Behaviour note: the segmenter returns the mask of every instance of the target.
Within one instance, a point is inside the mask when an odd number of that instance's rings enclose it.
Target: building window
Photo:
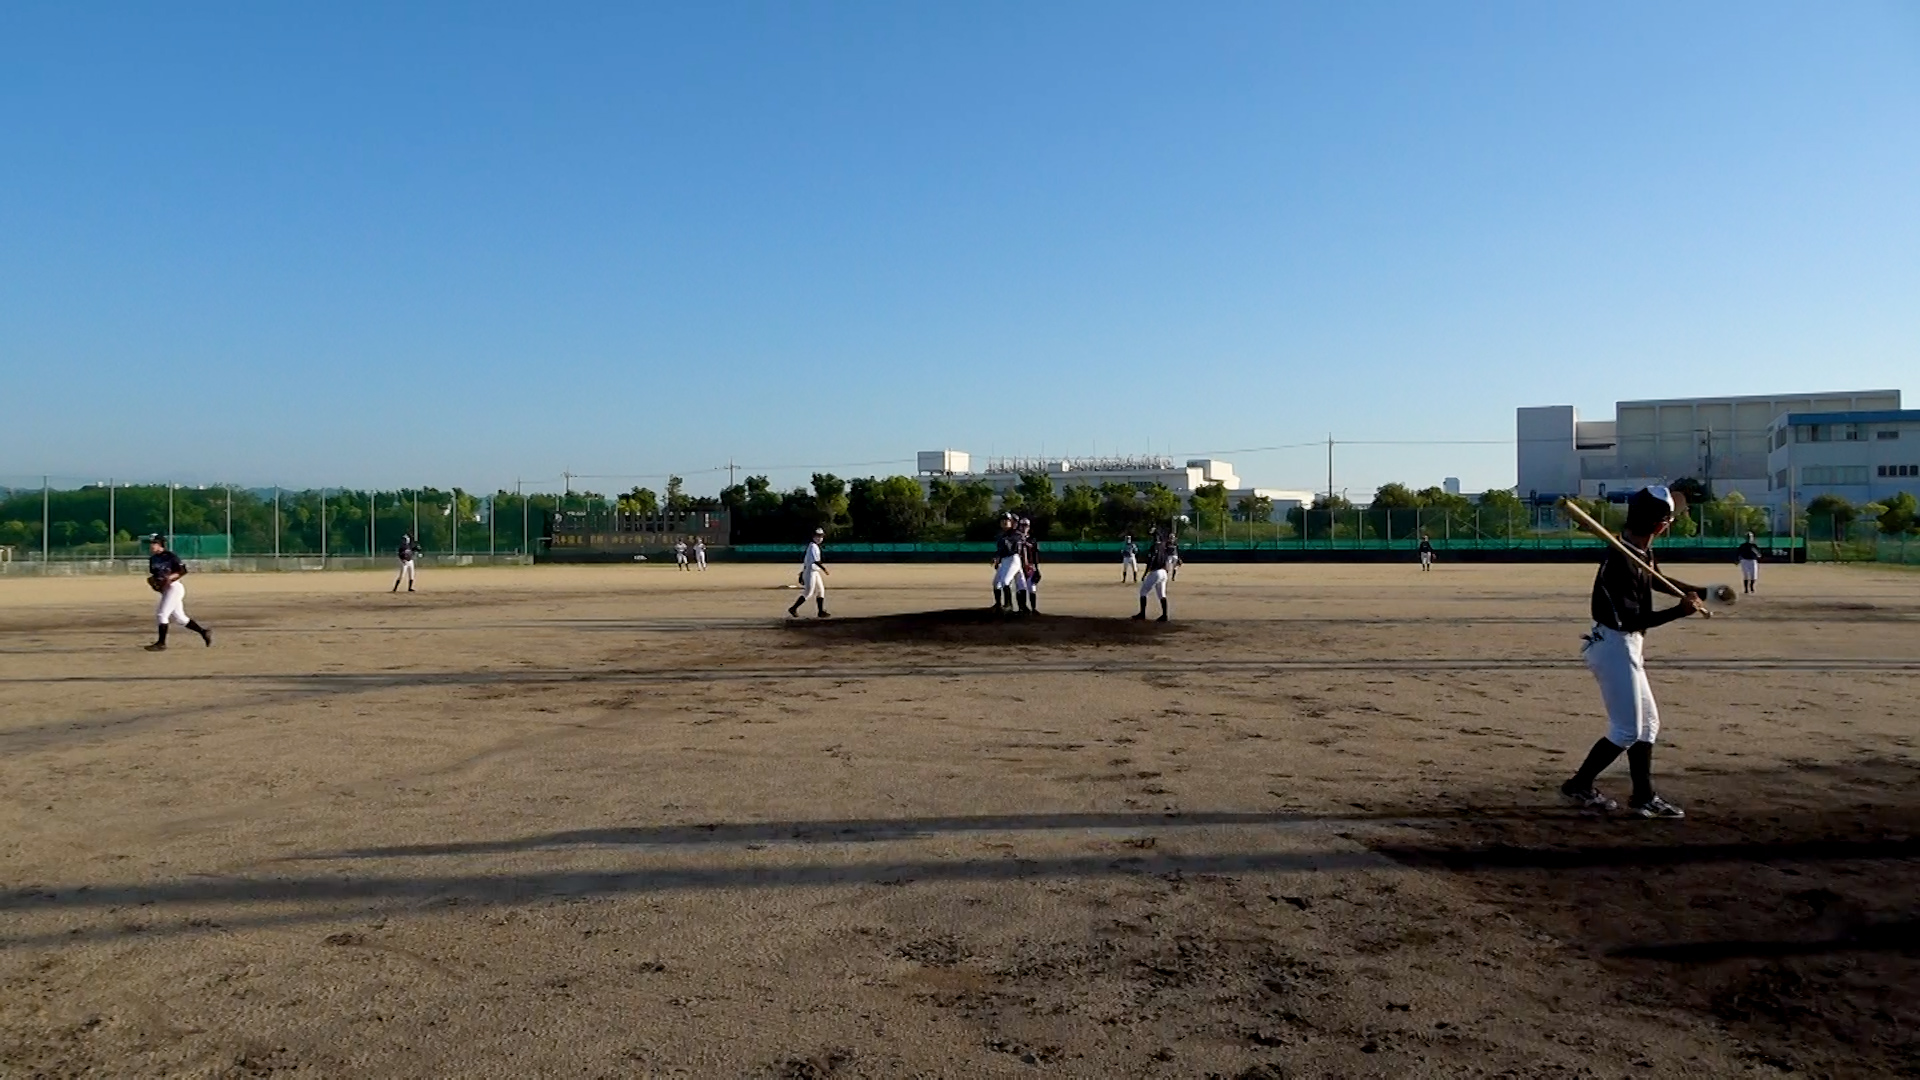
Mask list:
[[[1773,478],[1773,487],[1776,489],[1785,489],[1789,487],[1788,470],[1783,468],[1777,472]]]
[[[1806,466],[1801,469],[1801,483],[1807,486],[1827,486],[1860,485],[1867,483],[1867,468],[1863,466]]]
[[[1876,439],[1883,441],[1897,440],[1900,435],[1899,429],[1883,429],[1876,432]]]
[[[1900,478],[1920,476],[1920,465],[1907,464],[1905,465],[1884,465],[1878,466],[1877,475],[1881,477],[1891,477]]]
[[[1859,424],[1847,424],[1842,426],[1842,434],[1845,441],[1860,441],[1861,437],[1861,430]]]

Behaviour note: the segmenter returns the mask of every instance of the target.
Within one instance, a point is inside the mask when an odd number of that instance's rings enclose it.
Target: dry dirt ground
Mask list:
[[[1769,566],[1760,595],[1724,617],[1657,630],[1648,651],[1665,723],[1656,772],[1685,822],[1580,816],[1553,791],[1602,729],[1596,690],[1576,657],[1591,570],[1583,566],[1229,566],[1192,563],[1180,574],[1170,626],[1124,622],[1136,602],[1112,566],[1054,566],[1045,615],[1019,624],[912,615],[981,605],[986,567],[841,565],[830,580],[836,620],[784,623],[791,567],[726,565],[700,576],[657,566],[423,572],[421,593],[390,595],[385,574],[193,576],[188,605],[219,637],[147,654],[152,598],[138,578],[0,581],[0,1076],[1077,1076],[1084,1077],[1916,1075],[1920,1050],[1920,575],[1894,570]]]

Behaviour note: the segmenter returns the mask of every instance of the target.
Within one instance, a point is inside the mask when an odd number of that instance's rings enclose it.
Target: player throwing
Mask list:
[[[1594,744],[1578,772],[1561,786],[1562,797],[1588,811],[1611,811],[1618,805],[1594,786],[1601,773],[1625,751],[1628,758],[1632,784],[1631,809],[1645,818],[1684,818],[1684,811],[1655,794],[1650,763],[1659,728],[1658,711],[1643,664],[1644,635],[1648,630],[1702,611],[1700,594],[1689,587],[1676,591],[1609,545],[1601,561],[1591,596],[1592,629],[1585,638],[1584,660],[1597,681],[1608,718],[1608,733]],[[1620,538],[1647,567],[1657,568],[1650,551],[1653,540],[1668,530],[1678,511],[1675,495],[1662,485],[1636,491],[1628,501],[1626,525]],[[1678,606],[1654,612],[1651,597],[1655,588],[1681,597]]]
[[[182,579],[188,572],[187,566],[176,554],[167,549],[164,536],[154,534],[148,538],[150,550],[148,585],[161,596],[156,609],[157,640],[144,648],[148,651],[162,651],[166,649],[170,622],[176,622],[199,634],[206,646],[212,645],[212,630],[191,619],[184,608],[184,585]]]
[[[821,544],[825,538],[824,528],[816,528],[804,552],[798,579],[803,593],[788,609],[789,618],[798,617],[798,611],[808,599],[816,600],[817,618],[828,618],[831,614],[826,610],[824,576],[828,574],[827,568],[822,564]]]
[[[403,534],[397,549],[399,567],[394,586],[390,591],[396,594],[403,579],[410,593],[415,591],[415,559],[420,547],[408,534]]]

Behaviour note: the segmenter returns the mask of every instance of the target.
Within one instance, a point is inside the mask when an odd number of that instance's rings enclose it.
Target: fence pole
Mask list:
[[[43,521],[42,538],[43,542],[42,563],[48,563],[50,556],[50,478],[43,473]]]
[[[176,486],[172,481],[168,483],[168,527],[167,534],[168,542],[167,546],[170,551],[174,541],[174,494]]]
[[[488,497],[489,551],[489,557],[490,563],[497,555],[496,528],[497,492]]]
[[[274,554],[277,561],[280,556],[280,489],[276,484],[274,492],[273,523],[273,532]]]
[[[412,493],[413,511],[413,529],[412,538],[416,543],[421,540],[419,525],[419,489],[413,489]]]
[[[457,558],[458,529],[460,521],[460,516],[458,508],[458,490],[456,486],[450,493],[450,504],[449,515],[452,526],[451,533],[451,554]]]
[[[324,567],[328,552],[328,541],[326,516],[327,502],[326,487],[320,488],[320,557]]]
[[[529,528],[528,523],[529,519],[527,503],[522,491],[522,482],[516,479],[516,498],[522,503],[523,517],[523,543],[520,553],[524,555],[528,553],[529,535]]]
[[[114,559],[116,544],[116,530],[117,526],[116,517],[115,480],[110,477],[109,482],[109,522],[108,561],[110,565]]]
[[[369,495],[369,547],[368,554],[369,560],[373,557],[376,545],[375,522],[377,515],[377,496],[370,488]]]
[[[227,557],[229,562],[234,554],[233,547],[232,508],[231,488],[229,484],[226,489],[226,529],[228,545]]]

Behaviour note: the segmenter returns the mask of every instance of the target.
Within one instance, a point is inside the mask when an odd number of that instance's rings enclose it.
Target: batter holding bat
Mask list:
[[[212,644],[212,631],[191,619],[184,609],[184,585],[181,579],[189,572],[186,564],[174,553],[167,549],[164,536],[154,534],[148,538],[150,549],[148,585],[160,596],[156,611],[158,627],[156,641],[145,647],[147,651],[162,651],[166,649],[170,622],[176,622],[199,634],[207,647]]]
[[[1676,584],[1661,574],[1650,550],[1653,540],[1668,530],[1678,510],[1675,495],[1662,485],[1637,490],[1628,501],[1624,534],[1616,540],[1581,513],[1582,524],[1611,542],[1600,564],[1591,595],[1592,628],[1583,645],[1584,660],[1596,679],[1608,718],[1608,733],[1594,744],[1578,772],[1560,787],[1561,794],[1573,804],[1590,811],[1613,811],[1618,805],[1595,788],[1596,778],[1624,752],[1628,757],[1632,786],[1629,808],[1645,818],[1684,818],[1683,810],[1660,797],[1653,789],[1651,762],[1659,727],[1658,711],[1644,667],[1643,644],[1646,631],[1703,611],[1700,592]],[[1654,589],[1679,597],[1680,604],[1657,613],[1652,607]]]

